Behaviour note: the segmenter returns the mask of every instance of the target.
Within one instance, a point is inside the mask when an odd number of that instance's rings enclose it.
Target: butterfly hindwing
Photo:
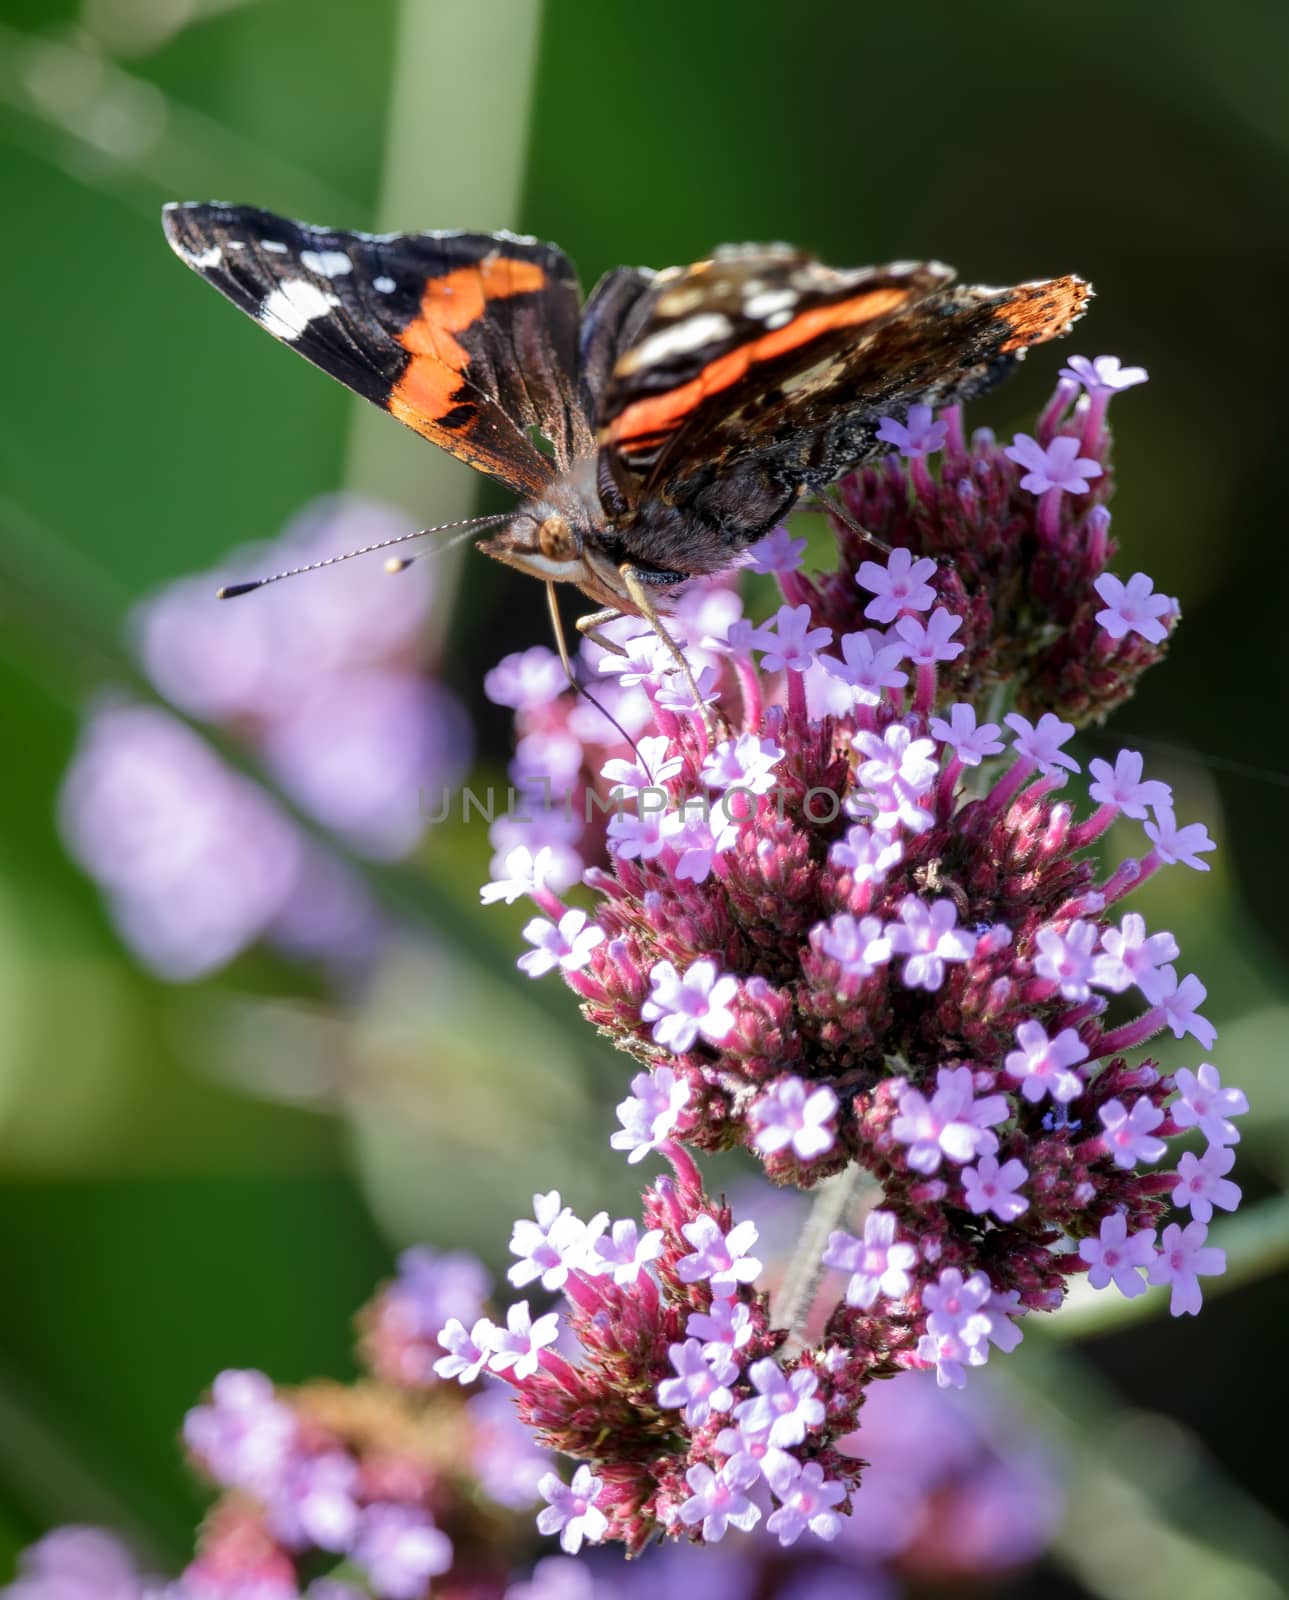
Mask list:
[[[505,234],[437,233],[374,235],[308,227],[252,207],[197,204],[168,206],[164,218],[168,240],[183,260],[261,326],[353,390],[459,458],[522,494],[536,494],[591,445],[577,374],[580,293],[573,268],[561,251],[535,240]],[[541,447],[537,434],[549,441],[550,455]]]

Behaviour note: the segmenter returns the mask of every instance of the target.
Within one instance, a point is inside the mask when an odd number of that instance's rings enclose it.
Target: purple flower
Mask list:
[[[1118,929],[1108,928],[1101,933],[1102,954],[1095,959],[1093,982],[1118,994],[1134,983],[1149,1002],[1155,1003],[1163,997],[1158,968],[1178,957],[1179,951],[1173,935],[1167,932],[1146,936],[1144,917],[1136,913],[1126,913]]]
[[[168,713],[149,707],[104,701],[88,720],[60,794],[60,821],[69,852],[103,888],[123,938],[140,960],[164,978],[185,981],[215,970],[267,933],[305,887],[310,862],[300,833],[263,790],[225,765],[200,737]]]
[[[569,1555],[577,1555],[584,1542],[595,1544],[602,1540],[608,1528],[608,1519],[596,1504],[602,1485],[601,1480],[594,1476],[589,1466],[582,1464],[577,1469],[570,1484],[566,1484],[554,1473],[547,1474],[539,1484],[540,1493],[550,1503],[539,1514],[537,1521],[538,1531],[544,1535],[559,1533],[561,1546]]]
[[[724,741],[711,752],[703,763],[702,778],[711,787],[722,790],[736,788],[758,795],[767,793],[775,784],[774,769],[784,757],[784,749],[771,739],[762,739],[753,734],[743,734],[736,739]]]
[[[684,1525],[690,1527],[700,1523],[704,1542],[715,1543],[723,1538],[730,1524],[743,1531],[750,1531],[761,1519],[761,1510],[743,1492],[760,1476],[743,1459],[735,1457],[725,1463],[718,1473],[702,1462],[686,1470],[686,1481],[692,1495],[680,1506],[679,1517]]]
[[[892,417],[882,417],[875,434],[877,440],[895,446],[903,458],[920,458],[943,449],[947,435],[947,424],[942,421],[932,421],[932,408],[924,404],[916,404],[909,407],[904,425]]]
[[[323,1455],[296,1459],[268,1506],[268,1524],[275,1537],[291,1550],[303,1550],[312,1547],[342,1555],[352,1547],[362,1515],[357,1501],[359,1470],[356,1461],[344,1451],[333,1451]]]
[[[558,894],[580,880],[585,865],[577,847],[582,837],[582,820],[556,804],[542,805],[542,795],[524,797],[517,813],[498,816],[488,833],[495,852],[490,868],[493,878],[504,878],[507,862],[515,849],[522,845],[544,861],[543,871],[544,885]]]
[[[741,823],[725,816],[724,801],[712,806],[708,816],[690,815],[683,811],[668,812],[663,816],[661,825],[664,841],[676,855],[675,876],[681,882],[704,883],[711,872],[715,858],[733,848],[738,840]]]
[[[734,1014],[727,1008],[738,992],[738,980],[731,976],[720,975],[715,961],[700,959],[689,967],[682,978],[670,961],[660,961],[650,971],[651,994],[641,1007],[642,1020],[655,1023],[651,1033],[656,1042],[675,1054],[682,1054],[692,1049],[699,1036],[712,1045],[722,1043],[734,1026]]]
[[[1099,1108],[1098,1114],[1103,1128],[1103,1140],[1116,1165],[1129,1171],[1140,1162],[1154,1164],[1166,1153],[1166,1144],[1152,1133],[1164,1120],[1162,1111],[1144,1097],[1135,1101],[1130,1112],[1119,1099],[1111,1099]]]
[[[491,1352],[488,1363],[490,1370],[499,1373],[512,1371],[515,1378],[521,1380],[532,1376],[539,1368],[541,1350],[554,1344],[559,1335],[559,1313],[549,1312],[532,1321],[527,1301],[522,1301],[509,1307],[505,1328],[493,1327],[490,1333]]]
[[[865,758],[856,769],[856,777],[864,786],[875,789],[896,788],[911,796],[919,796],[931,784],[938,772],[934,742],[926,738],[915,738],[909,728],[900,722],[887,727],[881,736],[863,730],[855,736],[854,745],[857,752]]]
[[[678,669],[665,673],[656,694],[657,706],[662,709],[684,714],[692,713],[695,709],[695,702],[692,690]],[[718,697],[716,670],[712,667],[704,665],[695,675],[696,684],[699,691],[699,705],[713,704]],[[665,659],[671,660],[669,653]]]
[[[1009,459],[1026,469],[1019,486],[1037,496],[1054,489],[1075,494],[1086,492],[1092,479],[1102,476],[1103,468],[1095,459],[1079,456],[1080,440],[1066,435],[1057,435],[1045,449],[1030,435],[1019,432],[1004,453]]]
[[[752,1120],[758,1126],[753,1143],[763,1154],[772,1155],[789,1147],[800,1161],[809,1162],[833,1147],[837,1135],[831,1124],[838,1109],[838,1099],[832,1089],[823,1086],[810,1090],[801,1078],[787,1076],[776,1081],[767,1094],[756,1101],[751,1110]]]
[[[641,686],[656,688],[673,668],[671,655],[652,631],[647,631],[620,642],[622,653],[606,653],[598,659],[597,668],[600,673],[613,676],[622,688]]]
[[[993,723],[978,725],[975,709],[967,703],[959,702],[951,706],[949,720],[933,717],[930,722],[930,732],[936,739],[952,748],[960,761],[967,766],[977,766],[987,757],[1000,754],[1005,747],[998,738],[999,726]]]
[[[424,1245],[404,1250],[398,1258],[398,1279],[387,1292],[387,1298],[396,1301],[405,1323],[417,1337],[433,1338],[450,1316],[469,1321],[478,1315],[491,1287],[490,1274],[476,1258],[465,1252],[438,1253]]]
[[[1145,1291],[1146,1284],[1138,1269],[1149,1268],[1155,1257],[1155,1229],[1140,1230],[1129,1237],[1126,1218],[1122,1212],[1116,1211],[1102,1221],[1097,1239],[1082,1239],[1079,1244],[1080,1258],[1089,1265],[1089,1282],[1094,1289],[1104,1289],[1112,1283],[1126,1298],[1134,1298]]]
[[[755,631],[755,647],[763,652],[762,668],[770,672],[785,670],[803,672],[811,665],[817,652],[832,642],[832,630],[825,627],[813,627],[810,606],[804,604],[795,607],[783,605],[774,618]]]
[[[1113,768],[1104,760],[1094,759],[1089,762],[1089,772],[1096,781],[1091,784],[1089,791],[1091,798],[1101,804],[1111,805],[1128,818],[1145,819],[1148,808],[1171,804],[1171,788],[1161,780],[1143,780],[1143,760],[1139,752],[1123,749],[1117,755]]]
[[[382,860],[404,856],[418,843],[426,825],[420,798],[423,793],[446,794],[456,788],[469,765],[471,728],[463,708],[451,693],[396,666],[323,679],[285,716],[268,727],[262,743],[265,761],[294,801],[361,853]]]
[[[961,642],[954,642],[952,637],[961,626],[962,618],[951,613],[942,607],[936,607],[925,622],[913,615],[903,615],[894,623],[894,630],[904,644],[908,659],[916,666],[930,666],[940,662],[952,661],[962,654],[965,647]]]
[[[918,1260],[915,1245],[896,1241],[896,1217],[891,1213],[875,1209],[866,1216],[863,1240],[839,1229],[832,1232],[822,1258],[825,1265],[851,1274],[846,1291],[846,1304],[866,1310],[871,1309],[880,1295],[897,1300],[907,1294],[911,1285],[910,1273]]]
[[[1198,1127],[1214,1145],[1239,1143],[1240,1133],[1230,1118],[1246,1113],[1250,1107],[1244,1091],[1235,1087],[1223,1088],[1218,1070],[1206,1062],[1194,1073],[1186,1069],[1179,1069],[1174,1076],[1173,1083],[1180,1096],[1169,1108],[1172,1119],[1180,1129]]]
[[[1183,1153],[1178,1164],[1178,1183],[1172,1194],[1173,1205],[1178,1208],[1189,1207],[1196,1222],[1209,1223],[1214,1207],[1227,1211],[1234,1211],[1240,1203],[1241,1189],[1225,1177],[1234,1164],[1234,1151],[1225,1145],[1210,1145],[1201,1158],[1190,1152]]]
[[[1045,774],[1056,775],[1062,767],[1074,773],[1080,771],[1078,762],[1060,748],[1077,732],[1072,724],[1063,722],[1052,713],[1044,713],[1035,726],[1018,713],[1010,713],[1003,719],[1016,735],[1014,746],[1016,752]]]
[[[375,1594],[382,1600],[422,1600],[430,1579],[449,1570],[453,1557],[452,1543],[424,1512],[406,1505],[383,1502],[368,1507],[353,1555],[355,1563],[364,1570]]]
[[[846,913],[841,913],[812,931],[812,942],[821,953],[837,963],[841,971],[841,993],[853,994],[858,983],[891,959],[892,947],[888,933],[878,917],[856,918]]]
[[[595,950],[604,940],[604,933],[595,923],[588,923],[587,914],[579,908],[564,912],[557,925],[545,918],[534,918],[524,928],[523,937],[536,948],[519,958],[517,964],[530,978],[537,978],[558,967],[566,971],[574,971],[586,966]]]
[[[298,1426],[293,1412],[278,1400],[272,1382],[260,1372],[232,1370],[221,1373],[212,1384],[211,1403],[188,1412],[184,1425],[184,1441],[212,1478],[224,1487],[241,1489],[264,1500],[272,1497],[283,1478],[297,1443]]]
[[[842,1528],[842,1517],[833,1509],[846,1497],[846,1487],[839,1482],[825,1479],[822,1467],[816,1462],[808,1462],[789,1485],[785,1483],[777,1489],[783,1504],[767,1519],[766,1531],[777,1537],[781,1546],[791,1546],[807,1529],[826,1542],[835,1539]]]
[[[930,558],[915,559],[907,548],[899,547],[892,550],[884,566],[872,561],[865,561],[859,566],[856,581],[863,588],[870,590],[876,597],[865,605],[864,616],[880,623],[890,623],[903,612],[920,612],[928,610],[935,602],[935,591],[926,581],[936,572],[936,562]]]
[[[1093,979],[1095,963],[1094,953],[1099,931],[1094,923],[1075,920],[1063,932],[1051,927],[1040,928],[1035,936],[1038,952],[1034,959],[1034,970],[1041,977],[1058,984],[1062,998],[1073,1001],[1086,999],[1090,993],[1089,984]]]
[[[1175,967],[1165,966],[1158,972],[1158,995],[1155,1003],[1163,1020],[1178,1039],[1189,1033],[1197,1039],[1205,1049],[1211,1049],[1216,1037],[1216,1029],[1195,1009],[1205,1001],[1207,991],[1196,975],[1189,974],[1179,982]]]
[[[929,1101],[918,1091],[906,1088],[899,1093],[899,1114],[892,1123],[893,1138],[910,1146],[907,1159],[911,1169],[928,1176],[938,1171],[942,1156],[963,1164],[979,1154],[993,1154],[997,1148],[997,1138],[989,1129],[1009,1116],[1006,1098],[995,1094],[976,1101],[971,1068],[937,1069],[937,1089]]]
[[[712,1412],[728,1412],[733,1404],[733,1395],[729,1385],[738,1380],[739,1370],[728,1349],[718,1343],[709,1356],[697,1338],[688,1338],[683,1342],[669,1345],[669,1357],[677,1376],[660,1382],[657,1393],[659,1405],[667,1409],[684,1409],[686,1423],[694,1429],[707,1423]]]
[[[1186,1314],[1197,1315],[1202,1306],[1202,1294],[1197,1277],[1221,1275],[1226,1271],[1226,1251],[1206,1244],[1208,1230],[1203,1222],[1193,1221],[1184,1228],[1172,1223],[1163,1230],[1160,1252],[1151,1264],[1148,1279],[1152,1285],[1171,1284],[1170,1314],[1175,1317]]]
[[[512,1584],[506,1590],[502,1600],[614,1600],[596,1580],[586,1562],[580,1558],[559,1555],[547,1557],[537,1562],[529,1579]]]
[[[1050,1041],[1041,1023],[1030,1020],[1019,1025],[1015,1034],[1019,1049],[1005,1056],[1004,1069],[1008,1076],[1020,1081],[1022,1094],[1027,1101],[1036,1102],[1049,1092],[1055,1101],[1068,1104],[1082,1092],[1082,1078],[1072,1069],[1087,1058],[1087,1049],[1074,1030],[1067,1027]]]
[[[597,1270],[611,1272],[616,1284],[625,1288],[635,1283],[641,1271],[663,1253],[663,1234],[661,1229],[651,1229],[640,1235],[636,1222],[630,1218],[613,1223],[610,1234],[596,1239],[595,1246]]]
[[[1171,805],[1155,804],[1155,823],[1146,822],[1144,830],[1154,846],[1155,853],[1164,864],[1184,864],[1196,871],[1209,871],[1209,865],[1199,859],[1199,853],[1213,851],[1217,847],[1209,837],[1204,823],[1194,823],[1178,828]]]
[[[584,1267],[592,1254],[592,1248],[608,1221],[607,1213],[601,1211],[587,1223],[577,1218],[568,1207],[561,1207],[559,1191],[533,1196],[535,1220],[521,1219],[514,1223],[510,1245],[511,1252],[521,1258],[508,1269],[508,1280],[519,1288],[539,1278],[546,1291],[554,1292],[563,1286],[571,1269]]]
[[[690,1098],[689,1084],[669,1067],[660,1067],[638,1074],[631,1080],[632,1096],[617,1105],[617,1113],[622,1129],[610,1136],[611,1148],[628,1150],[628,1163],[635,1164],[670,1136]]]
[[[22,1553],[17,1581],[0,1591],[7,1600],[144,1600],[145,1596],[162,1594],[143,1578],[126,1548],[112,1534],[93,1528],[67,1525],[52,1532]]]
[[[639,813],[629,810],[618,811],[610,818],[607,828],[608,847],[613,855],[624,860],[654,860],[661,854],[668,842],[665,830],[670,815],[660,810],[650,809]]]
[[[807,540],[793,538],[785,524],[781,524],[751,547],[747,554],[746,564],[749,570],[762,575],[786,574],[798,571],[807,546]]]
[[[665,736],[643,736],[637,741],[634,759],[616,758],[606,761],[601,768],[601,776],[611,785],[614,792],[630,792],[659,787],[678,774],[683,766],[683,757],[669,754],[670,742]]]
[[[1011,1159],[1001,1166],[994,1155],[981,1156],[975,1167],[964,1167],[962,1174],[964,1196],[969,1210],[978,1215],[991,1211],[1002,1223],[1013,1221],[1029,1208],[1029,1201],[1015,1192],[1030,1176],[1019,1160]]]
[[[890,837],[889,833],[871,830],[861,824],[853,824],[843,838],[832,846],[829,853],[830,864],[849,873],[857,884],[881,882],[902,859],[903,849],[899,841]],[[832,923],[820,926],[837,928],[838,919],[834,918]]]
[[[550,1454],[538,1446],[532,1430],[519,1419],[509,1389],[492,1384],[464,1401],[469,1420],[469,1465],[487,1496],[512,1510],[524,1510],[539,1499],[538,1483],[551,1466]]]
[[[927,1329],[933,1335],[962,1339],[969,1345],[983,1344],[988,1339],[990,1319],[985,1309],[993,1293],[987,1275],[978,1271],[966,1276],[957,1267],[943,1268],[937,1282],[924,1287],[922,1293],[923,1305],[928,1314]]]
[[[449,1353],[434,1362],[434,1372],[444,1380],[456,1379],[463,1385],[473,1384],[489,1361],[502,1331],[488,1318],[482,1317],[476,1320],[468,1332],[460,1320],[451,1318],[438,1335],[438,1343]]]
[[[916,1357],[934,1368],[937,1386],[943,1388],[952,1387],[959,1390],[966,1386],[966,1365],[982,1365],[987,1359],[987,1346],[982,1342],[969,1343],[956,1335],[927,1333],[920,1336],[916,1348]]]
[[[480,889],[481,903],[491,904],[504,899],[506,904],[512,904],[521,897],[534,894],[544,888],[553,863],[553,852],[548,845],[533,852],[523,845],[517,846],[506,854],[501,871],[494,874],[492,881]]]
[[[543,707],[559,697],[568,688],[568,681],[558,654],[543,646],[536,646],[507,656],[483,678],[485,693],[493,703],[517,709],[531,709]]]
[[[686,1335],[702,1342],[704,1356],[710,1358],[719,1351],[731,1353],[745,1347],[755,1332],[750,1307],[741,1300],[717,1297],[712,1300],[710,1313],[691,1312],[685,1324]]]
[[[1135,632],[1152,644],[1162,643],[1168,636],[1167,621],[1178,612],[1176,601],[1154,591],[1153,582],[1145,573],[1137,572],[1125,584],[1111,573],[1104,573],[1094,581],[1095,591],[1105,603],[1105,608],[1096,614],[1096,621],[1114,640],[1122,640],[1129,632]]]
[[[1117,356],[1104,355],[1091,359],[1077,355],[1070,358],[1066,366],[1060,369],[1060,376],[1082,384],[1089,394],[1099,391],[1117,392],[1147,381],[1148,375],[1145,368],[1138,366],[1124,367]]]
[[[899,668],[906,654],[903,643],[871,630],[844,634],[839,641],[843,660],[828,656],[819,658],[827,672],[850,686],[855,704],[878,705],[886,688],[902,688],[908,681],[908,674]]]
[[[758,1229],[750,1219],[736,1225],[724,1235],[713,1217],[702,1213],[693,1221],[683,1225],[682,1234],[695,1249],[678,1260],[675,1270],[681,1281],[688,1283],[710,1280],[712,1292],[717,1298],[736,1294],[739,1284],[753,1282],[762,1271],[762,1263],[747,1253],[756,1242]]]
[[[808,1430],[822,1426],[825,1416],[824,1403],[816,1397],[818,1379],[815,1373],[804,1367],[788,1375],[773,1358],[767,1357],[751,1365],[748,1375],[758,1392],[755,1398],[740,1403],[734,1413],[735,1420],[752,1431],[768,1428],[767,1443],[780,1448],[787,1448],[802,1443]]]
[[[906,986],[934,992],[942,986],[945,978],[945,964],[968,961],[974,953],[977,941],[975,935],[956,926],[957,910],[951,899],[936,900],[929,905],[916,896],[910,895],[899,906],[900,921],[888,925],[887,934],[892,952],[905,955],[901,976]]]

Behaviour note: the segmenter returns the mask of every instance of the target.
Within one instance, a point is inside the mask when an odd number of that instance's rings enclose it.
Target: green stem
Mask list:
[[[871,1180],[864,1168],[853,1161],[842,1171],[823,1181],[817,1188],[812,1208],[791,1258],[772,1312],[774,1325],[788,1328],[790,1344],[803,1342],[803,1335],[825,1273],[822,1257],[830,1233],[843,1224],[853,1202]]]

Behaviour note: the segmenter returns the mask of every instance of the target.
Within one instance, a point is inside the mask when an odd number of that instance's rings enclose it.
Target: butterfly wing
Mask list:
[[[679,506],[698,494],[710,499],[723,474],[748,482],[747,463],[780,485],[825,482],[870,453],[878,420],[913,403],[944,404],[976,394],[1006,374],[1027,345],[1063,334],[1082,309],[1089,291],[1079,279],[1065,278],[1003,290],[949,288],[952,271],[936,262],[838,271],[786,246],[734,248],[694,266],[661,274],[634,312],[601,402],[598,438],[612,476],[633,505],[659,497]]]
[[[592,443],[578,382],[579,286],[568,258],[552,246],[519,236],[444,232],[374,235],[309,227],[258,209],[218,204],[168,205],[162,218],[168,240],[181,259],[279,340],[434,443],[521,494],[537,494]]]

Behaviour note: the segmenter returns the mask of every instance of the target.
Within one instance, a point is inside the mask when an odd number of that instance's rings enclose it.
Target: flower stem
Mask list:
[[[804,1331],[825,1272],[822,1257],[830,1233],[842,1224],[855,1198],[872,1180],[862,1166],[853,1162],[840,1172],[824,1180],[817,1189],[812,1208],[793,1253],[772,1311],[774,1326],[788,1328],[789,1345],[804,1342]]]

